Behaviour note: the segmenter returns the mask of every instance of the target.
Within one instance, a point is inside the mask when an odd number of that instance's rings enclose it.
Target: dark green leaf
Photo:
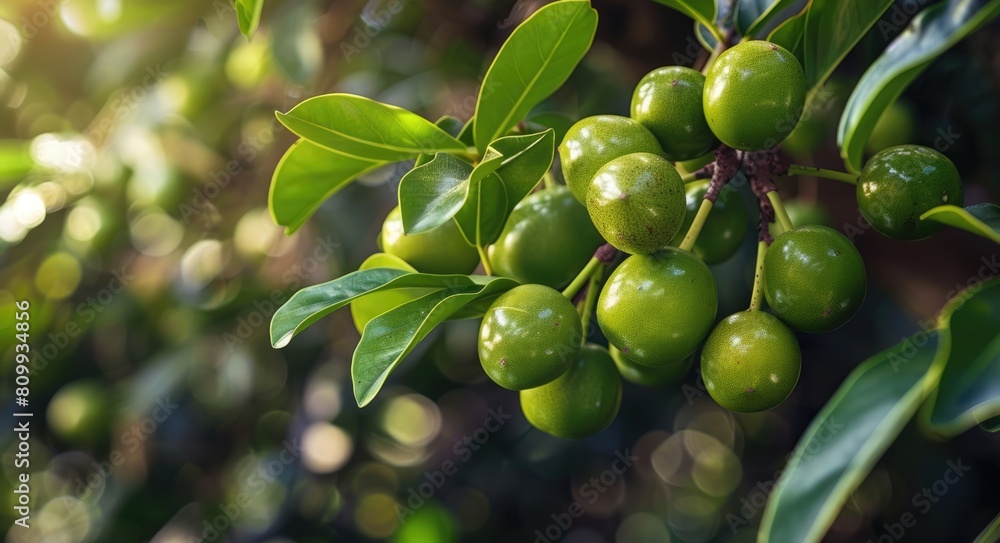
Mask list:
[[[805,72],[807,85],[811,88],[819,88],[833,72],[843,59],[889,7],[894,0],[813,0],[811,7],[806,14],[803,55],[803,67]]]
[[[350,309],[353,321],[358,332],[362,332],[365,326],[371,319],[405,303],[429,293],[430,289],[394,289],[365,295],[357,299],[350,304]],[[359,271],[378,268],[392,268],[414,273],[418,271],[400,258],[386,253],[375,253],[367,258],[359,267]]]
[[[422,153],[434,153],[440,151],[465,151],[466,147],[442,129],[412,112],[363,97],[349,94],[328,94],[307,99],[296,106],[286,114],[276,113],[278,118],[288,129],[314,144],[345,154],[371,160],[400,161],[413,158]]]
[[[444,288],[456,288],[485,284],[490,278],[459,275],[439,275],[412,273],[403,270],[388,268],[376,268],[351,273],[332,281],[308,287],[298,291],[283,305],[277,310],[271,320],[270,333],[272,345],[276,348],[281,348],[287,345],[294,336],[321,318],[364,295],[390,289],[421,288],[439,289]]]
[[[237,19],[240,32],[249,40],[257,29],[261,18],[264,0],[234,0],[234,5],[237,15]]]
[[[268,201],[271,213],[276,223],[286,227],[286,233],[291,234],[304,224],[325,200],[360,175],[386,164],[339,154],[314,145],[304,140],[299,140],[288,149],[277,165],[272,177]]]
[[[802,62],[804,57],[804,42],[803,38],[805,31],[806,14],[812,5],[812,0],[809,0],[805,7],[799,12],[778,25],[775,29],[769,33],[767,40],[782,46],[793,54]]]
[[[517,27],[501,48],[485,76],[480,91],[474,119],[474,138],[480,153],[484,153],[489,144],[512,128],[539,103],[561,87],[590,48],[596,30],[598,17],[588,0],[561,0],[542,7]]]
[[[541,133],[518,136],[510,136],[497,140],[491,144],[491,148],[504,156],[503,162],[496,171],[506,190],[507,215],[543,178],[553,164],[555,152],[555,131],[550,129]]]
[[[361,408],[371,402],[383,385],[387,377],[416,346],[435,327],[465,307],[482,298],[489,298],[517,286],[517,282],[506,278],[492,278],[487,284],[474,287],[450,287],[427,295],[402,305],[371,320],[367,325],[352,360],[352,378],[356,401]]]
[[[946,306],[939,319],[940,349],[946,361],[938,386],[925,408],[925,420],[936,432],[949,437],[953,437],[992,417],[1000,416],[1000,280],[994,280],[961,293]],[[996,275],[999,270],[987,271]]]
[[[693,19],[696,24],[700,24],[709,29],[713,34],[713,40],[717,42],[722,39],[715,25],[717,10],[716,0],[654,0],[656,2],[676,10]]]
[[[939,222],[953,227],[962,229],[986,238],[1000,244],[1000,206],[988,203],[981,203],[963,208],[951,205],[938,206],[921,215],[921,220],[927,220]]]
[[[437,120],[434,124],[443,130],[453,137],[458,138],[464,129],[465,125],[458,119],[450,115],[446,115]],[[429,162],[434,158],[434,154],[420,154],[415,161],[414,168],[423,165]]]
[[[767,35],[782,22],[799,13],[807,4],[809,0],[739,0],[736,11],[735,22],[740,35],[754,38]]]
[[[472,165],[448,154],[439,153],[433,160],[408,172],[400,181],[398,195],[404,231],[409,234],[425,232],[437,227],[449,220],[461,209],[467,198],[469,191],[469,179],[474,169]]]
[[[504,161],[504,156],[490,147],[487,151],[484,160],[474,168],[467,182],[467,196],[460,210],[453,216],[462,235],[471,246],[481,247],[485,245],[481,240],[492,234],[495,224],[499,220],[501,230],[505,219],[506,205],[506,197],[502,183],[494,174]]]
[[[900,344],[874,356],[853,371],[812,422],[800,440],[779,479],[764,512],[758,536],[760,543],[813,543],[821,540],[849,496],[858,486],[915,413],[936,378],[930,370],[934,361],[938,342],[937,335],[933,332],[918,334]]]
[[[864,147],[882,113],[896,100],[915,78],[927,68],[938,56],[1000,13],[1000,0],[965,0],[939,3],[927,8],[918,15],[904,32],[898,36],[864,74],[849,99],[840,121],[838,132],[838,144],[847,167],[855,171],[861,171]]]
[[[475,118],[474,117],[468,120],[456,138],[465,145],[471,147],[475,146],[474,135],[474,122]]]

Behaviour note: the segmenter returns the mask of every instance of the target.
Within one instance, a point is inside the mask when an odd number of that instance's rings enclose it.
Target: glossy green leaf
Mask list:
[[[498,236],[506,217],[506,196],[502,182],[493,173],[503,164],[504,156],[490,147],[487,151],[483,160],[477,165],[469,176],[467,183],[468,190],[466,199],[454,218],[462,235],[470,246],[481,247],[485,245],[484,239],[492,235],[495,230]],[[495,226],[499,220],[499,229]]]
[[[389,375],[416,346],[425,337],[438,325],[466,306],[484,297],[491,297],[517,286],[517,282],[510,279],[497,277],[491,278],[486,285],[445,288],[402,305],[371,320],[365,328],[360,342],[354,353],[352,364],[352,379],[355,397],[359,407],[363,407],[372,401]]]
[[[898,36],[864,74],[849,98],[839,124],[837,138],[846,165],[853,171],[861,171],[864,147],[881,115],[902,93],[938,56],[1000,13],[1000,0],[957,0],[933,5],[920,12],[906,30]]]
[[[562,86],[590,48],[596,31],[598,16],[588,0],[559,0],[541,8],[516,28],[501,48],[485,76],[480,91],[474,119],[474,139],[481,154],[485,152],[489,144],[505,134],[532,110],[535,106]]]
[[[739,0],[736,11],[735,20],[736,27],[740,35],[753,38],[767,35],[783,21],[797,14],[806,4],[806,0]]]
[[[362,332],[365,326],[371,319],[405,303],[429,293],[431,289],[394,289],[364,295],[350,304],[350,309],[353,321],[358,332]],[[402,259],[394,255],[383,253],[375,253],[367,258],[359,267],[359,271],[377,268],[388,268],[397,269],[413,273],[418,273],[415,269]]]
[[[1000,416],[1000,280],[994,280],[961,293],[946,306],[939,319],[941,359],[946,361],[938,386],[924,409],[924,421],[936,432],[948,437],[953,437],[993,417]],[[986,270],[995,275],[999,270]]]
[[[710,29],[713,33],[713,37],[716,41],[722,39],[715,25],[717,10],[716,0],[653,0],[656,2],[678,11],[691,18],[698,24]]]
[[[893,0],[814,0],[806,15],[803,54],[803,66],[808,87],[817,88],[821,86],[845,57],[892,4]]]
[[[458,140],[468,147],[475,147],[474,132],[475,116],[467,121],[458,135],[456,136]]]
[[[276,112],[278,119],[291,131],[314,144],[345,154],[371,160],[390,161],[399,161],[411,159],[422,153],[433,153],[441,151],[465,152],[466,147],[444,130],[412,112],[363,97],[349,94],[328,94],[307,99],[294,107],[286,114]]]
[[[803,38],[805,31],[806,14],[812,5],[812,0],[809,0],[800,12],[790,17],[781,23],[772,30],[767,37],[768,40],[785,48],[798,58],[801,64],[804,57],[804,42]]]
[[[458,288],[484,284],[491,279],[475,276],[453,275],[437,275],[408,272],[404,270],[388,268],[376,268],[353,272],[335,280],[301,289],[276,311],[271,320],[270,333],[272,345],[276,348],[281,348],[287,345],[294,336],[323,317],[365,295],[386,290],[411,288],[426,289]]]
[[[995,543],[1000,541],[1000,514],[998,514],[984,529],[976,538],[972,543]]]
[[[236,11],[238,24],[240,31],[248,40],[252,37],[258,26],[260,21],[263,8],[264,0],[234,0],[234,7]]]
[[[555,152],[555,130],[549,129],[541,133],[501,138],[491,144],[491,148],[504,156],[503,162],[496,171],[496,175],[501,179],[507,194],[507,215],[523,198],[529,194],[551,168],[554,160]]]
[[[449,220],[461,209],[467,198],[469,190],[469,179],[474,169],[472,165],[451,155],[440,153],[433,160],[410,171],[401,178],[398,195],[404,231],[409,234],[425,232],[437,227]]]
[[[982,203],[963,208],[952,205],[937,206],[921,215],[921,220],[927,220],[934,221],[965,230],[972,233],[986,238],[1000,244],[1000,206],[989,203]]]
[[[458,119],[449,115],[444,115],[434,123],[437,126],[455,138],[459,138],[466,125]],[[423,165],[433,160],[435,154],[420,154],[415,161],[414,168]]]
[[[758,535],[759,543],[813,543],[821,540],[849,496],[860,484],[912,417],[936,380],[931,370],[938,344],[937,334],[921,333],[869,359],[851,373],[805,431],[781,475],[765,509]]]
[[[290,234],[299,229],[324,201],[360,175],[386,164],[336,153],[312,144],[304,140],[299,140],[288,149],[274,169],[267,202],[275,223],[286,227],[286,232]]]

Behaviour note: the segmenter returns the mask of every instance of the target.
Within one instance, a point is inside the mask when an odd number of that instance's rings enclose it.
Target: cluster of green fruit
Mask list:
[[[742,245],[752,219],[740,195],[722,180],[684,179],[673,163],[688,161],[707,163],[719,146],[743,157],[762,155],[777,146],[797,125],[807,91],[802,68],[788,50],[764,41],[746,41],[723,52],[705,74],[685,67],[664,67],[647,74],[635,88],[630,117],[603,115],[583,119],[569,129],[558,149],[566,186],[554,185],[531,194],[516,206],[498,240],[486,255],[495,273],[523,283],[498,297],[482,319],[478,356],[487,375],[501,387],[519,391],[524,416],[537,428],[561,437],[582,437],[604,429],[616,416],[621,399],[621,378],[652,386],[674,381],[687,373],[701,345],[701,371],[709,393],[722,407],[741,412],[766,410],[783,402],[795,387],[801,370],[801,352],[791,328],[810,333],[834,330],[848,321],[864,301],[867,275],[859,252],[843,234],[822,225],[785,226],[770,246],[763,224],[754,298],[749,309],[717,322],[716,282],[708,266],[729,259]],[[932,234],[935,227],[919,221],[921,213],[941,203],[961,203],[961,188],[954,166],[938,152],[904,145],[877,153],[866,165],[857,186],[860,210],[878,232],[912,240]],[[422,273],[469,273],[481,259],[452,222],[425,233],[404,236],[398,208],[385,219],[380,243],[384,252],[400,257]],[[628,255],[599,286],[603,268],[593,254],[605,242]],[[585,343],[591,310],[611,348]],[[582,303],[583,320],[573,299],[587,279],[590,285]],[[772,313],[759,309],[765,297]]]

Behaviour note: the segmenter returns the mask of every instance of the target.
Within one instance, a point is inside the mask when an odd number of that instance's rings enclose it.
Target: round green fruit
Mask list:
[[[694,352],[710,330],[715,318],[718,303],[715,281],[707,265],[690,252],[668,247],[661,253],[649,255],[634,255],[628,258],[612,273],[600,294],[596,311],[598,322],[608,340],[631,360],[641,365],[657,367],[679,363]]]
[[[583,346],[568,370],[555,380],[539,387],[519,392],[521,408],[527,420],[537,429],[561,438],[583,438],[597,433],[606,428],[616,417],[621,403],[622,391],[621,380],[610,355],[605,348],[590,344]]]
[[[795,127],[803,110],[806,93],[805,77],[801,65],[790,52],[778,45],[764,41],[747,41],[738,44],[722,53],[712,65],[706,76],[703,106],[709,127],[722,142],[736,149],[752,151],[770,149],[785,139]]]
[[[500,386],[512,390],[522,390],[541,386],[554,380],[566,371],[579,350],[582,340],[582,327],[580,318],[572,302],[553,289],[542,285],[522,285],[502,294],[487,311],[481,324],[478,346],[480,361],[487,375]]]
[[[586,264],[603,241],[590,219],[586,208],[580,204],[566,187],[558,186],[533,193],[520,202],[513,210],[498,240],[488,250],[489,260],[496,275],[512,278],[524,284],[532,283],[561,288],[569,284],[579,271]]]
[[[712,208],[711,213],[703,226],[692,251],[708,265],[721,263],[731,257],[742,245],[751,218],[739,193],[727,186],[723,188]],[[706,180],[686,184],[686,212],[684,221],[670,245],[677,246],[682,242],[696,215],[711,183]]]
[[[671,161],[686,161],[702,156],[714,148],[718,142],[707,123],[702,104],[705,76],[699,72],[686,67],[673,66],[656,69],[644,76],[635,88],[631,104],[631,117],[638,121],[656,136],[664,152],[664,156]]]
[[[600,115],[582,119],[573,125],[568,131],[559,147],[559,152],[563,175],[567,185],[580,203],[586,203],[587,193],[591,180],[600,168],[612,160],[629,154],[642,152],[662,155],[663,152],[655,136],[639,122],[628,117],[609,115]]]
[[[842,326],[856,313],[864,300],[866,291],[866,278],[864,262],[854,245],[842,234],[828,227],[813,225],[796,228],[777,237],[766,253],[764,264],[764,292],[769,305],[776,315],[792,327],[807,332],[827,332]]]
[[[467,274],[474,270],[480,261],[477,250],[466,242],[454,221],[448,221],[440,226],[429,231],[417,234],[405,235],[400,210],[397,205],[388,215],[384,221],[380,237],[380,246],[384,252],[402,259],[420,272],[436,274]]]
[[[684,183],[672,164],[660,156],[647,153],[635,153],[615,159],[603,166],[594,176],[587,194],[587,208],[594,225],[607,242],[622,251],[634,254],[646,254],[667,246],[680,227],[685,215]]]
[[[779,319],[768,313],[760,311],[745,311],[731,315],[720,322],[707,339],[701,355],[701,374],[708,392],[715,401],[728,410],[739,412],[755,412],[770,409],[780,404],[790,395],[798,380],[801,369],[801,353],[795,336]]]
[[[633,383],[645,386],[661,386],[675,383],[681,380],[689,371],[695,360],[695,356],[689,356],[680,362],[673,364],[657,367],[644,366],[633,361],[612,345],[610,349],[611,356],[622,378]]]
[[[819,225],[828,226],[832,223],[830,215],[819,203],[813,202],[806,202],[799,200],[787,200],[783,204],[793,227],[812,225]],[[769,223],[769,232],[773,239],[778,237],[782,231],[780,224],[776,222]]]
[[[903,145],[886,149],[876,154],[866,163],[859,177],[856,190],[857,201],[861,213],[874,229],[887,237],[904,240],[915,240],[928,237],[940,231],[945,226],[935,222],[919,220],[922,214],[935,207],[947,204],[962,206],[965,200],[959,174],[953,163],[944,155],[930,148],[913,145]]]

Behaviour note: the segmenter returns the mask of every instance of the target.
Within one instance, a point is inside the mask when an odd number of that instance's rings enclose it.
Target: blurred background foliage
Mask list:
[[[539,535],[572,543],[754,541],[765,493],[806,424],[856,363],[925,325],[951,295],[998,273],[996,246],[955,230],[916,244],[888,241],[863,227],[851,187],[806,179],[781,185],[807,220],[826,222],[854,239],[866,259],[870,276],[868,300],[853,322],[832,334],[802,336],[803,378],[792,398],[772,413],[734,416],[711,403],[694,371],[678,384],[653,389],[627,384],[621,413],[610,429],[583,441],[563,441],[529,429],[512,394],[487,382],[476,359],[476,322],[452,322],[422,344],[372,405],[359,411],[350,399],[349,364],[357,334],[347,312],[330,316],[280,353],[268,345],[267,323],[274,308],[300,287],[343,275],[376,250],[375,239],[404,169],[398,166],[373,173],[330,199],[305,228],[288,238],[272,223],[266,205],[270,173],[292,138],[272,116],[309,96],[333,91],[356,93],[421,112],[432,120],[446,114],[468,119],[485,65],[513,27],[544,2],[532,0],[292,0],[267,2],[259,29],[249,42],[238,33],[235,11],[227,0],[5,0],[0,8],[0,293],[0,342],[4,425],[12,422],[14,302],[32,303],[32,529],[9,529],[7,543],[249,541],[266,543],[389,540],[405,543],[465,541],[536,541]],[[942,444],[911,426],[851,499],[828,535],[829,541],[873,541],[908,511],[916,515],[918,528],[906,533],[906,541],[969,541],[1000,509],[1000,436],[977,430]],[[954,160],[964,176],[968,203],[1000,200],[1000,33],[995,23],[947,53],[911,87],[870,144],[873,150],[905,142],[934,146]],[[632,87],[645,72],[665,64],[695,65],[702,56],[689,19],[647,0],[594,0],[601,17],[596,45],[567,86],[543,106],[576,118],[599,113],[626,113]],[[829,95],[785,146],[800,163],[837,167],[834,127],[852,83],[910,17],[902,0],[854,51],[829,86]],[[720,286],[720,317],[741,308],[749,297],[754,240],[748,238],[746,250],[714,269]],[[926,511],[912,499],[959,459],[972,470]],[[4,491],[0,519],[5,528],[13,523],[14,436],[5,431],[0,439]],[[617,453],[637,457],[624,469]],[[575,502],[583,517],[565,516]]]

